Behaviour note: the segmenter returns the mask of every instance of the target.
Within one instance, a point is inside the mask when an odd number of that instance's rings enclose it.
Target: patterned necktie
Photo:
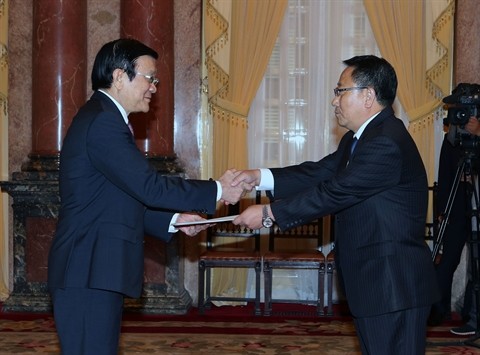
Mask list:
[[[134,132],[133,127],[130,122],[128,122],[128,126],[133,136],[134,136]]]

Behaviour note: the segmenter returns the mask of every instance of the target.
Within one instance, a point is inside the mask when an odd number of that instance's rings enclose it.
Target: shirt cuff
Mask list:
[[[217,194],[216,201],[218,202],[221,198],[223,191],[221,184],[219,181],[215,181],[217,185]]]
[[[175,224],[179,216],[179,213],[175,213],[172,217],[172,219],[171,219],[168,231],[170,233],[174,233],[178,232],[178,229],[172,225]]]
[[[272,173],[270,169],[266,169],[262,168],[263,169],[259,169],[261,174],[260,182],[258,186],[257,185],[256,190],[262,190],[260,191],[269,190],[273,190],[274,188],[274,178]]]

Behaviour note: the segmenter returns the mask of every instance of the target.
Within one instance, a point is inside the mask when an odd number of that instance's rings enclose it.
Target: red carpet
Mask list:
[[[190,333],[211,333],[215,329],[215,333],[228,334],[252,334],[252,328],[257,324],[269,324],[288,323],[293,321],[306,322],[314,322],[351,321],[351,317],[348,312],[347,307],[343,305],[335,305],[334,316],[316,316],[314,306],[310,306],[295,304],[274,304],[272,316],[255,316],[253,304],[249,304],[245,306],[225,306],[219,307],[213,306],[203,314],[199,314],[198,309],[192,307],[186,315],[151,315],[128,313],[123,316],[124,323],[122,327],[122,331],[127,332],[170,333],[185,332],[185,328],[188,327]],[[155,326],[155,322],[169,322],[170,325],[176,322],[183,322],[180,327],[171,326],[167,328],[160,326]],[[138,327],[131,327],[127,324],[131,322],[145,322],[150,325],[146,328],[138,329]],[[273,330],[259,327],[254,330],[254,334],[271,334]],[[214,324],[219,322],[224,323],[228,323],[230,327],[219,328]],[[289,331],[284,328],[282,334],[288,335]],[[290,334],[296,334],[292,330]],[[249,327],[244,326],[248,323]],[[208,324],[212,324],[211,328]]]
[[[193,333],[211,333],[213,328],[215,328],[217,333],[228,334],[251,334],[253,329],[245,327],[245,323],[253,324],[286,323],[293,321],[330,323],[335,322],[351,322],[352,318],[345,304],[334,305],[334,316],[316,316],[315,307],[297,304],[273,304],[273,311],[271,316],[254,316],[253,304],[242,306],[225,306],[219,307],[213,306],[202,315],[193,306],[185,315],[174,315],[130,313],[125,313],[123,317],[122,332],[137,333],[170,333],[185,332],[186,327]],[[53,316],[49,313],[5,313],[0,303],[0,320],[17,321],[30,321],[36,331],[55,331]],[[428,337],[459,338],[449,332],[450,328],[457,327],[462,324],[458,317],[454,316],[454,320],[445,322],[440,326],[428,328]],[[214,324],[219,322],[231,324],[227,328],[209,327],[208,323]],[[183,322],[181,327],[172,326],[167,328],[158,324],[167,323],[172,324],[176,322]],[[269,334],[272,330],[264,329],[258,329],[258,334]],[[143,327],[132,326],[128,324],[142,322],[148,325]],[[2,327],[0,331],[9,331],[8,327]],[[32,329],[25,329],[19,331],[32,331]]]
[[[316,317],[315,307],[292,304],[274,304],[272,316],[253,316],[253,305],[214,307],[201,316],[194,307],[186,315],[149,315],[133,313],[126,313],[123,318],[120,351],[121,355],[138,354],[182,354],[209,355],[216,353],[224,355],[237,354],[313,354],[317,355],[360,354],[358,342],[351,317],[345,305],[335,305],[333,316]],[[0,315],[0,354],[34,354],[38,353],[61,354],[52,314],[6,313],[2,311]],[[427,355],[460,354],[480,354],[480,350],[459,342],[466,339],[450,334],[449,329],[461,324],[459,320],[455,320],[429,329],[427,334],[428,340]]]

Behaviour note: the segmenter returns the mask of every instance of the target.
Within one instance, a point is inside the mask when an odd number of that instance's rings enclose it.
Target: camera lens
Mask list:
[[[465,110],[461,109],[456,112],[456,117],[458,121],[459,119],[459,122],[463,122],[463,121],[467,116],[467,112]]]

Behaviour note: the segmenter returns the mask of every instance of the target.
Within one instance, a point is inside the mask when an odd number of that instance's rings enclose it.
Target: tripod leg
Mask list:
[[[466,161],[463,157],[459,162],[453,183],[450,191],[444,211],[442,214],[442,219],[440,223],[438,233],[433,243],[432,260],[435,262],[437,256],[443,241],[443,239],[450,217],[451,212],[455,199],[458,189],[459,184],[461,180],[465,175]]]

